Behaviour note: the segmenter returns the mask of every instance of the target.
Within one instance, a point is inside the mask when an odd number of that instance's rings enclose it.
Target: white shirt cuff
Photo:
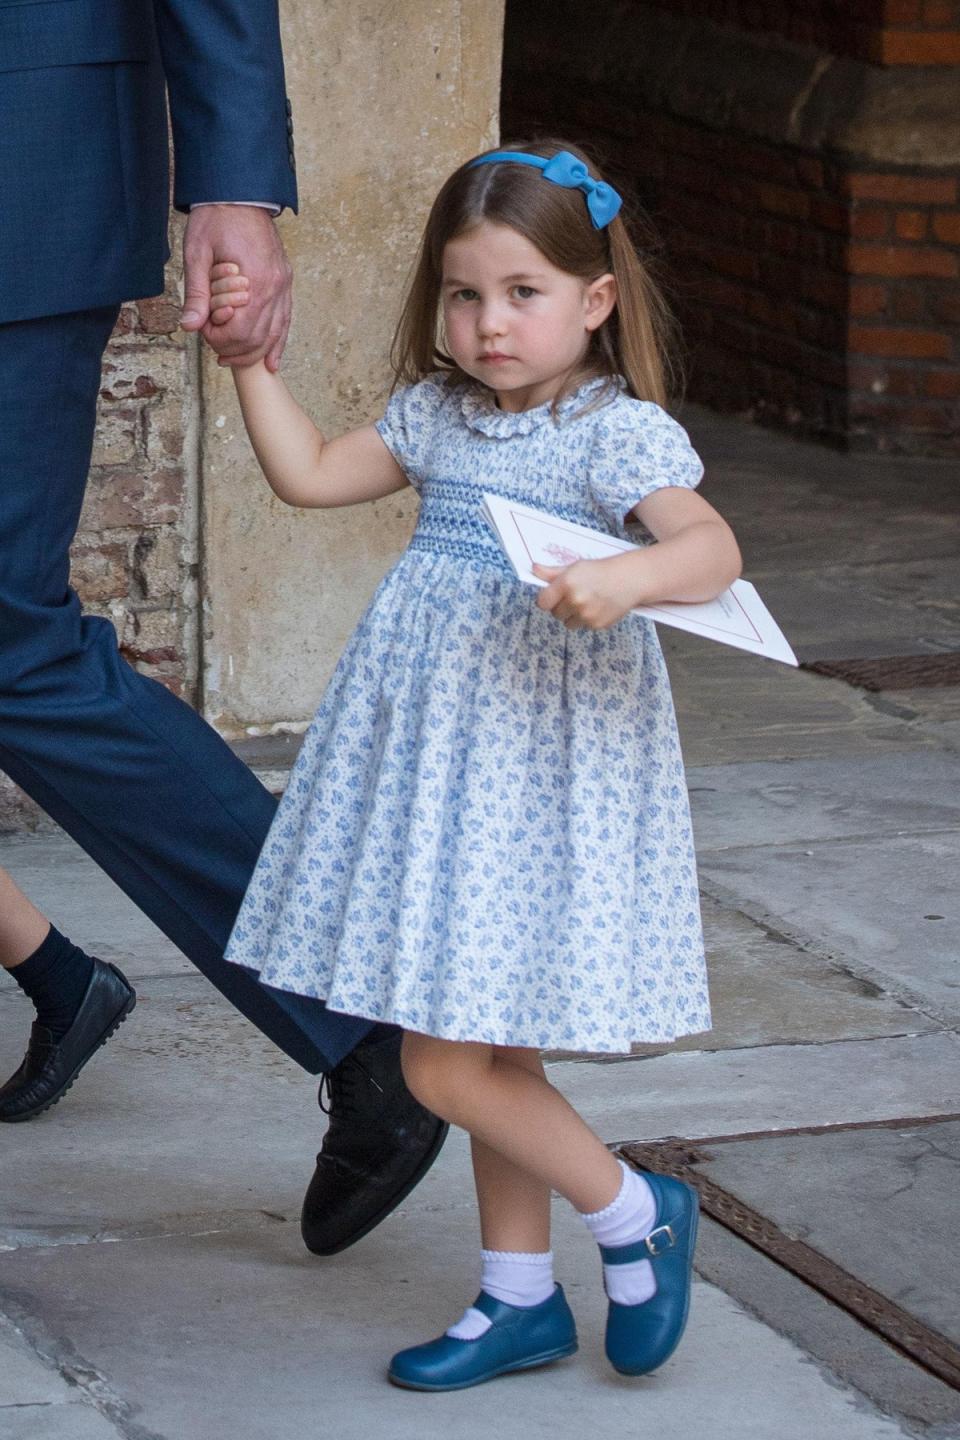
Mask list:
[[[234,205],[244,205],[256,208],[262,208],[269,211],[275,216],[281,214],[281,207],[275,203],[250,200],[251,201],[218,201],[196,202],[190,205],[191,212],[195,209],[215,204]]]

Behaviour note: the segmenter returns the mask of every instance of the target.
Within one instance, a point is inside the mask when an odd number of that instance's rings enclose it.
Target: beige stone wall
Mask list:
[[[284,368],[287,384],[328,434],[377,418],[389,385],[387,354],[402,289],[429,204],[441,181],[460,161],[496,139],[502,27],[502,0],[396,0],[389,6],[367,0],[289,0],[281,6],[289,89],[295,118],[301,215],[280,222],[295,269],[295,322]],[[230,376],[203,357],[201,443],[203,496],[204,692],[206,713],[225,734],[236,735],[307,721],[347,636],[383,573],[407,541],[415,510],[410,495],[345,511],[292,511],[274,498],[258,472],[240,423]]]

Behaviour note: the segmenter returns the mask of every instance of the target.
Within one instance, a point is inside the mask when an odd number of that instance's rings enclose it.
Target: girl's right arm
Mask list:
[[[244,422],[259,462],[272,489],[285,503],[299,507],[335,507],[370,501],[403,489],[409,481],[372,424],[328,441],[293,398],[281,378],[260,361],[246,368],[232,367]]]

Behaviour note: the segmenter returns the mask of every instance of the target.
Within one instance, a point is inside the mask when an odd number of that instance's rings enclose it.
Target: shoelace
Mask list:
[[[334,1071],[322,1072],[318,1093],[318,1103],[322,1112],[329,1116],[335,1103],[341,1098],[345,1108],[350,1109],[350,1092],[356,1087],[357,1077],[354,1072],[358,1071],[379,1093],[384,1094],[382,1087],[357,1058],[352,1058],[350,1064],[344,1066],[334,1080]]]

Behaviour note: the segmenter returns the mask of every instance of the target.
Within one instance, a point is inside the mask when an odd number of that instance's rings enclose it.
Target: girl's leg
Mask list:
[[[533,1253],[546,1253],[550,1247],[550,1187],[527,1170],[516,1165],[476,1136],[471,1136],[473,1168],[479,1206],[482,1244],[485,1251]],[[533,1075],[546,1079],[538,1051],[505,1047],[499,1052]]]
[[[457,1110],[458,1123],[470,1130],[484,1249],[480,1294],[459,1321],[437,1339],[398,1353],[392,1359],[388,1373],[393,1383],[417,1389],[449,1390],[477,1384],[504,1373],[543,1365],[573,1354],[578,1346],[574,1319],[562,1291],[554,1284],[549,1243],[550,1184],[524,1164],[519,1144],[506,1155],[489,1143],[488,1136],[498,1137],[501,1127],[474,1124],[490,1104],[513,1105],[512,1089],[527,1082],[538,1090],[549,1090],[536,1051],[496,1051],[488,1046],[454,1045],[407,1033],[404,1037],[403,1063],[408,1085],[433,1096],[483,1092],[482,1103]],[[500,1065],[506,1069],[506,1082],[490,1086],[490,1079]]]
[[[550,1187],[473,1136],[471,1142],[472,1161],[480,1215],[482,1245],[486,1251],[545,1252],[550,1248]]]
[[[658,1180],[654,1191],[646,1179],[622,1166],[545,1077],[536,1052],[482,1044],[450,1042],[407,1031],[403,1041],[402,1062],[407,1085],[424,1106],[471,1133],[484,1248],[484,1279],[478,1300],[443,1338],[395,1355],[388,1374],[395,1383],[425,1389],[454,1389],[571,1354],[577,1345],[573,1319],[561,1291],[553,1286],[549,1245],[549,1193],[552,1188],[572,1201],[601,1245],[609,1305],[606,1346],[609,1359],[621,1373],[641,1374],[655,1368],[672,1352],[686,1324],[696,1215],[695,1196],[678,1182]],[[677,1251],[662,1298],[647,1255],[662,1252],[640,1247],[649,1235]],[[538,1283],[550,1291],[543,1298],[535,1292]],[[657,1196],[672,1207],[660,1211]]]
[[[433,1112],[468,1131],[472,1137],[547,1188],[564,1195],[581,1213],[600,1211],[617,1199],[624,1175],[617,1160],[568,1103],[546,1080],[536,1052],[465,1042],[453,1042],[408,1032],[403,1041],[403,1068],[407,1084],[416,1097]],[[516,1200],[524,1193],[519,1180],[509,1180],[508,1194]]]
[[[515,1306],[535,1306],[548,1299],[554,1292],[553,1257],[550,1248],[550,1187],[473,1136],[471,1149],[480,1216],[482,1243],[481,1290],[499,1300]],[[544,1075],[538,1053],[526,1050],[512,1050],[510,1054],[515,1063],[535,1074]],[[488,1323],[472,1311],[452,1333],[460,1336],[481,1334]]]
[[[599,1243],[606,1247],[631,1246],[653,1230],[657,1212],[656,1199],[647,1181],[619,1162],[546,1078],[537,1051],[442,1040],[409,1032],[404,1036],[403,1063],[409,1089],[431,1110],[470,1132],[481,1166],[475,1166],[485,1248],[519,1248],[519,1240],[549,1248],[549,1189],[556,1190],[574,1205]],[[605,1274],[610,1295],[627,1304],[642,1304],[654,1294],[657,1285],[649,1260],[639,1258]]]

